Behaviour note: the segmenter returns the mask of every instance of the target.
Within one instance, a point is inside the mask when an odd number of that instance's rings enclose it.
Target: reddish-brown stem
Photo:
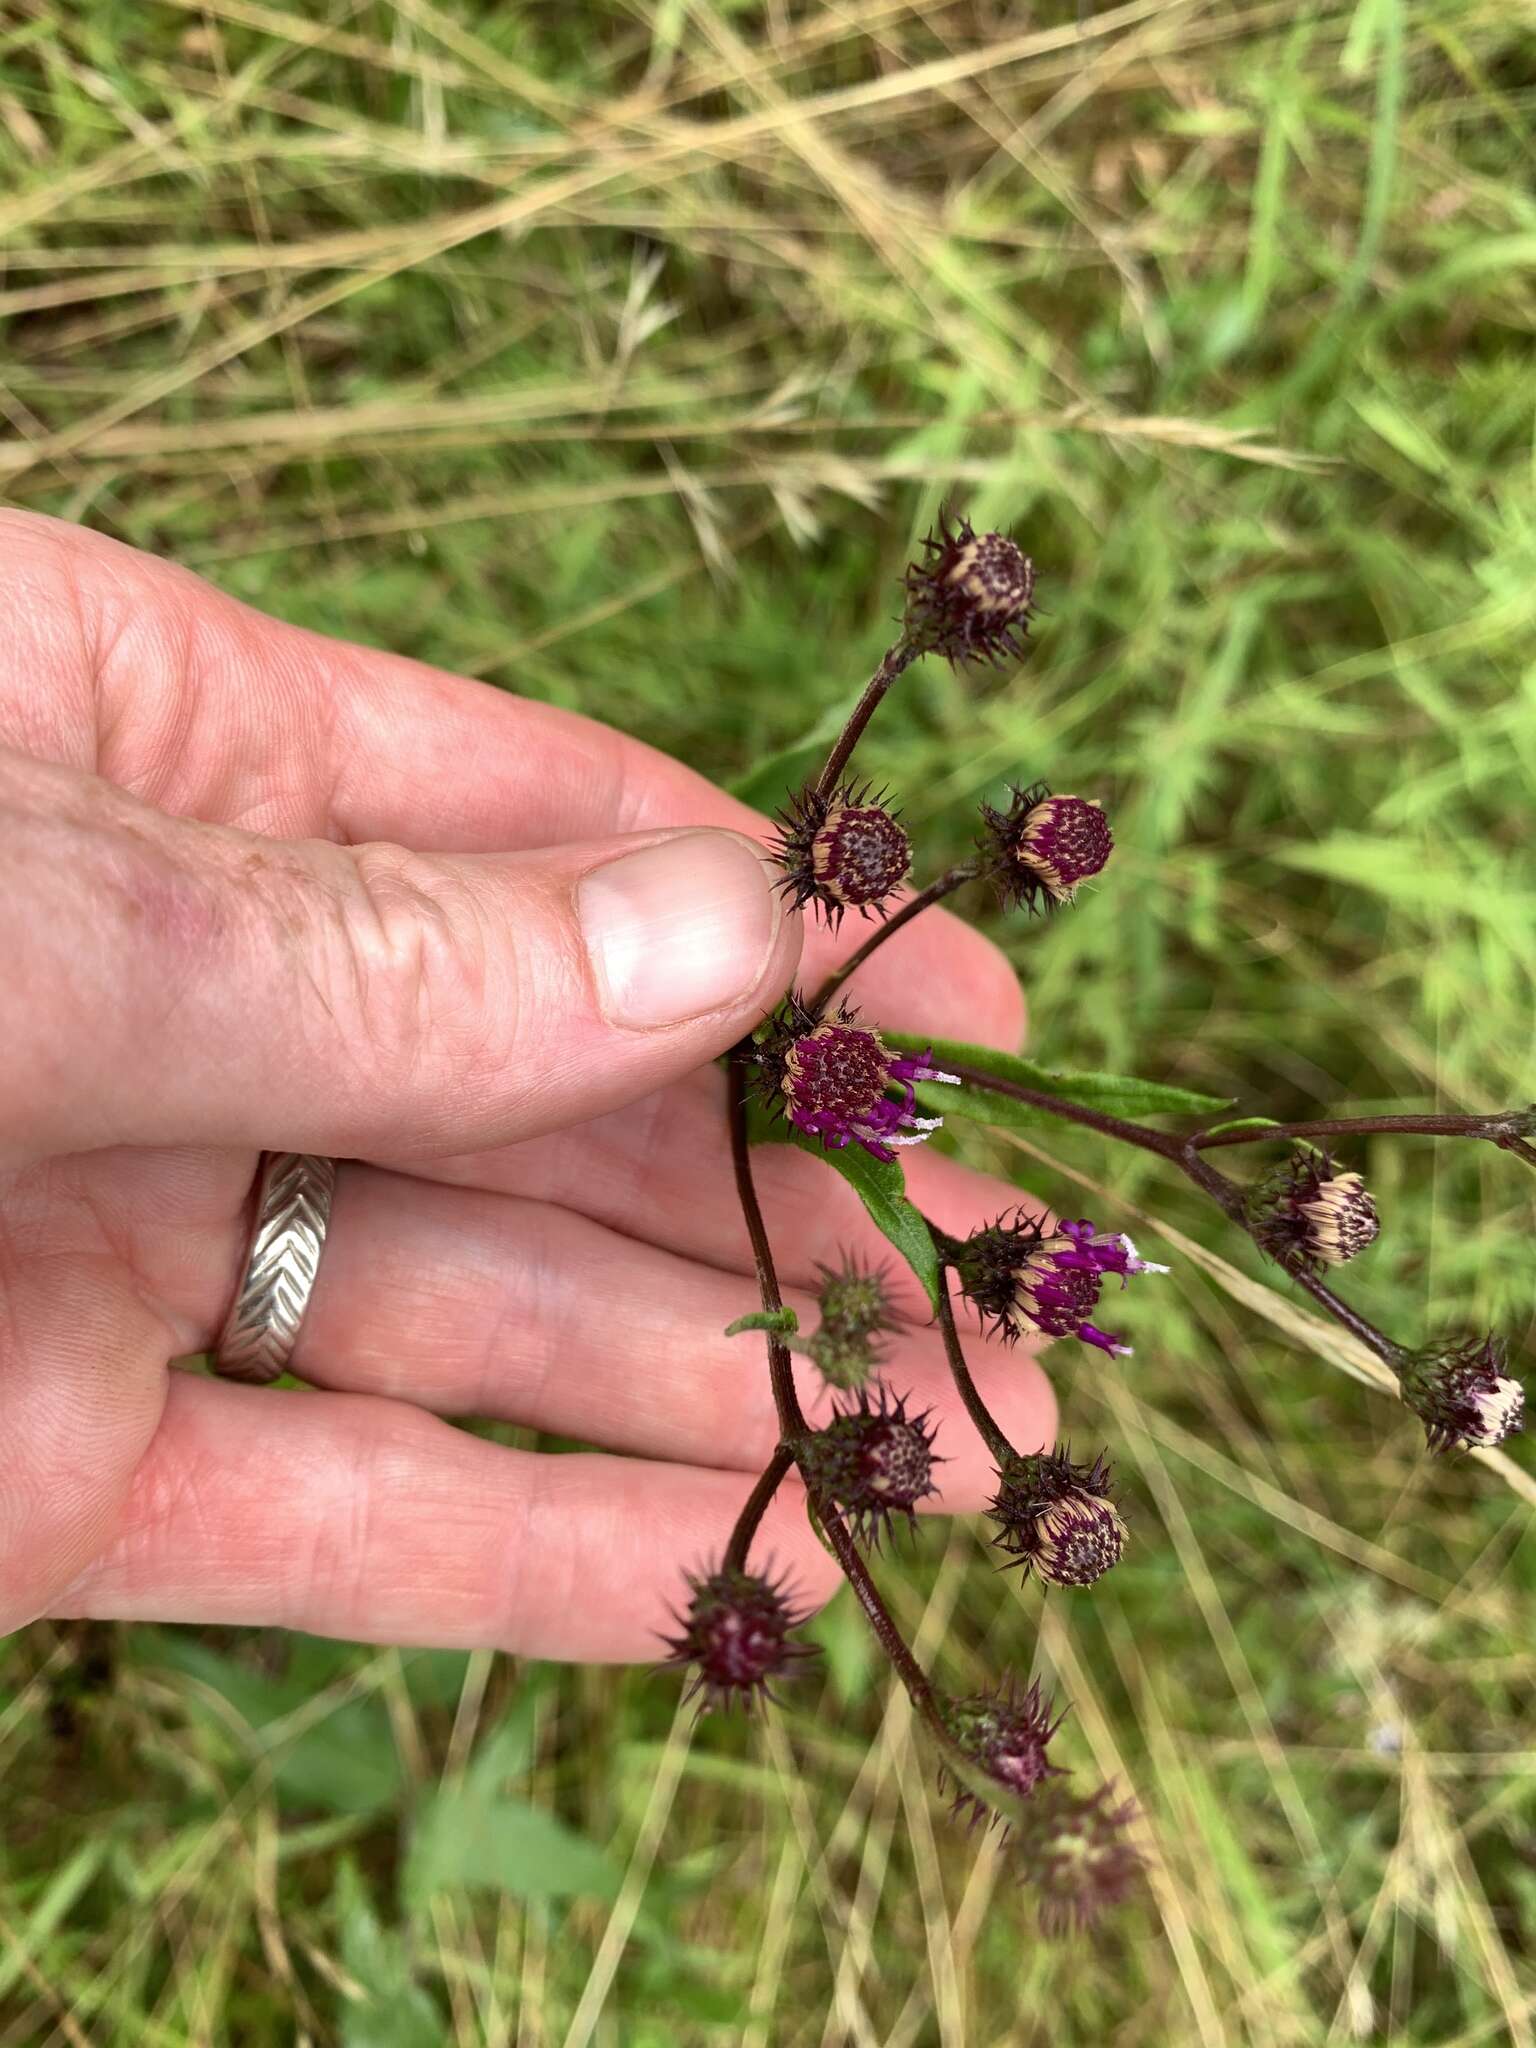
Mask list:
[[[1407,1355],[1404,1348],[1393,1341],[1345,1302],[1324,1283],[1308,1272],[1287,1268],[1291,1278],[1338,1322],[1401,1376],[1401,1364]]]
[[[765,1225],[755,1187],[747,1135],[747,1106],[750,1081],[746,1054],[740,1046],[732,1051],[729,1072],[729,1119],[731,1150],[737,1188],[752,1247],[762,1304],[766,1310],[781,1311],[783,1302]],[[795,1386],[790,1353],[778,1332],[767,1332],[767,1340],[771,1382],[782,1440],[791,1441],[803,1435],[807,1427]]]
[[[1536,1148],[1528,1142],[1536,1117],[1532,1111],[1511,1111],[1488,1115],[1435,1114],[1400,1114],[1268,1124],[1261,1128],[1201,1133],[1186,1141],[1195,1149],[1205,1150],[1294,1138],[1327,1139],[1354,1135],[1393,1134],[1470,1137],[1487,1140],[1536,1166]]]
[[[816,794],[824,800],[833,793],[863,733],[890,686],[917,657],[918,650],[902,639],[889,649],[869,682],[831,752],[816,785]]]
[[[1016,1453],[982,1399],[966,1364],[954,1316],[949,1284],[950,1267],[941,1264],[939,1278],[938,1319],[950,1372],[970,1417],[1001,1471]]]
[[[938,1711],[934,1689],[897,1628],[870,1575],[863,1556],[834,1503],[825,1494],[812,1493],[812,1505],[818,1521],[877,1638],[904,1685],[914,1706],[941,1742],[947,1745],[950,1739]]]
[[[1242,1189],[1199,1156],[1194,1139],[1177,1137],[1055,1097],[979,1070],[954,1067],[961,1081],[999,1093],[1153,1153],[1175,1165],[1223,1211],[1234,1224],[1252,1238],[1256,1236]],[[1395,1369],[1404,1350],[1314,1277],[1287,1267],[1292,1277],[1327,1313]]]
[[[980,868],[976,862],[966,862],[953,867],[911,898],[887,919],[844,961],[829,975],[808,1006],[812,1015],[820,1016],[841,987],[878,949],[914,918],[977,876]]]
[[[811,1499],[816,1516],[881,1645],[902,1680],[916,1708],[942,1741],[947,1739],[931,1687],[886,1608],[852,1536],[830,1497],[813,1489]],[[782,1440],[738,1518],[727,1552],[727,1561],[743,1564],[760,1519],[792,1462],[800,1462],[808,1428],[795,1388],[790,1355],[777,1332],[766,1332],[771,1380]],[[771,1312],[782,1308],[783,1303],[751,1167],[746,1118],[749,1044],[733,1049],[730,1062],[729,1115],[731,1147],[737,1187],[752,1246],[763,1307]]]
[[[792,1448],[780,1443],[740,1512],[725,1551],[723,1565],[725,1570],[744,1570],[751,1545],[763,1516],[795,1461]]]
[[[1039,1108],[1045,1112],[1083,1125],[1177,1162],[1184,1147],[1184,1140],[1051,1095],[962,1064],[957,1065],[946,1056],[946,1071],[952,1071],[961,1083],[1003,1095]]]

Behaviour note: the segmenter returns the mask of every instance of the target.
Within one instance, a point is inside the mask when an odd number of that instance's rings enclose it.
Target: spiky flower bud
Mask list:
[[[1080,884],[1102,872],[1113,850],[1113,836],[1099,802],[1070,794],[1053,795],[1046,784],[1038,783],[1027,789],[1014,788],[1006,811],[982,803],[985,832],[979,844],[985,871],[1007,907],[1024,904],[1032,911],[1072,904]]]
[[[885,1361],[887,1353],[878,1340],[900,1328],[900,1320],[891,1303],[886,1269],[866,1267],[852,1255],[845,1255],[841,1268],[818,1267],[822,1283],[817,1296],[821,1322],[804,1347],[829,1385],[848,1391],[861,1389]]]
[[[873,795],[868,787],[845,786],[825,798],[812,786],[800,792],[779,814],[780,831],[772,849],[783,872],[780,885],[798,909],[814,902],[834,930],[849,908],[867,917],[872,910],[883,913],[884,904],[905,879],[911,867],[911,841],[883,794]]]
[[[866,1390],[853,1405],[840,1410],[806,1444],[801,1465],[810,1488],[827,1492],[850,1521],[858,1537],[876,1549],[898,1515],[911,1522],[918,1502],[937,1493],[933,1478],[933,1432],[927,1428],[928,1414],[908,1417],[904,1398],[892,1400],[883,1385],[873,1399]]]
[[[1049,1761],[1047,1747],[1063,1716],[1052,1717],[1037,1680],[1020,1693],[1011,1681],[986,1692],[940,1701],[938,1712],[947,1732],[970,1765],[1018,1799],[1029,1797],[1044,1780],[1060,1773]],[[996,1818],[981,1792],[957,1781],[954,1808],[957,1815],[975,1821]]]
[[[1053,1228],[1021,1210],[947,1249],[966,1297],[1008,1342],[1032,1331],[1051,1337],[1072,1335],[1111,1354],[1129,1355],[1130,1347],[1089,1320],[1099,1303],[1105,1276],[1118,1274],[1123,1288],[1131,1275],[1169,1270],[1140,1258],[1128,1236],[1097,1232],[1089,1220],[1064,1221]]]
[[[999,1472],[999,1489],[990,1510],[1001,1531],[995,1541],[1026,1574],[1033,1570],[1046,1585],[1079,1587],[1091,1585],[1120,1560],[1126,1544],[1126,1528],[1111,1498],[1109,1462],[1101,1455],[1092,1465],[1074,1464],[1067,1446],[1050,1453],[1010,1457]]]
[[[1299,1151],[1255,1186],[1248,1198],[1256,1242],[1283,1267],[1316,1274],[1352,1259],[1376,1240],[1381,1228],[1376,1206],[1359,1173],[1340,1171],[1330,1155],[1309,1147]]]
[[[834,1018],[817,1021],[798,999],[792,998],[773,1028],[762,1039],[758,1056],[769,1103],[783,1111],[792,1125],[836,1151],[855,1141],[879,1161],[893,1161],[897,1148],[920,1144],[943,1120],[915,1115],[915,1082],[930,1081],[959,1085],[958,1079],[934,1067],[929,1056],[891,1052],[877,1033],[858,1024],[856,1012],[844,1005]]]
[[[1491,1334],[1432,1346],[1408,1356],[1399,1366],[1402,1399],[1424,1420],[1430,1451],[1495,1446],[1522,1428],[1526,1396],[1522,1384],[1504,1373],[1508,1351],[1503,1339]]]
[[[807,1618],[806,1612],[797,1611],[783,1582],[738,1569],[723,1568],[701,1576],[688,1575],[691,1598],[687,1616],[676,1615],[682,1633],[664,1639],[670,1654],[662,1661],[670,1667],[693,1668],[694,1674],[684,1698],[702,1695],[701,1712],[739,1704],[749,1709],[760,1697],[773,1698],[772,1681],[792,1675],[797,1665],[817,1654],[812,1646],[793,1642],[789,1633]]]
[[[1089,1796],[1074,1792],[1066,1783],[1052,1779],[1030,1800],[1010,1837],[1010,1862],[1021,1879],[1033,1889],[1041,1930],[1051,1937],[1085,1929],[1105,1910],[1123,1903],[1138,1885],[1144,1865],[1140,1852],[1125,1839],[1125,1831],[1137,1816],[1134,1802],[1112,1803],[1113,1786],[1105,1785]]]
[[[938,531],[921,544],[931,559],[908,566],[905,578],[907,597],[903,636],[922,653],[937,653],[954,664],[972,661],[998,662],[1023,655],[1035,584],[1034,566],[1011,539],[995,531],[978,536],[964,516],[955,529],[947,511],[941,512]]]

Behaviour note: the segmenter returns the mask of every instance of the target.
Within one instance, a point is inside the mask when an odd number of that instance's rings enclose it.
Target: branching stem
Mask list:
[[[942,1742],[947,1740],[933,1690],[891,1616],[835,1503],[825,1493],[812,1489],[810,1504],[882,1647],[900,1677],[916,1709]],[[790,1355],[778,1332],[766,1332],[772,1385],[782,1440],[740,1513],[727,1549],[726,1563],[743,1567],[759,1522],[791,1465],[799,1461],[808,1429],[794,1382]],[[748,1047],[738,1046],[731,1054],[729,1101],[730,1137],[737,1187],[752,1246],[763,1307],[771,1311],[782,1309],[783,1303],[752,1171],[747,1134]]]
[[[858,969],[898,931],[924,911],[975,878],[979,872],[979,864],[973,861],[956,865],[928,885],[876,928],[863,944],[831,973],[814,996],[809,1006],[812,1016],[821,1016],[837,992]]]
[[[786,1444],[780,1444],[742,1508],[726,1548],[723,1563],[724,1570],[745,1570],[750,1547],[764,1514],[795,1461],[792,1449]]]
[[[1491,1115],[1435,1114],[1401,1114],[1269,1124],[1261,1128],[1201,1133],[1186,1141],[1197,1151],[1294,1138],[1327,1139],[1354,1135],[1393,1134],[1482,1138],[1536,1166],[1536,1148],[1529,1141],[1536,1128],[1536,1111],[1504,1111]]]
[[[816,785],[816,794],[824,799],[832,795],[864,731],[890,686],[917,657],[918,650],[902,638],[889,649],[871,678],[831,752]]]
[[[731,1053],[729,1105],[730,1141],[737,1188],[752,1247],[763,1309],[778,1312],[784,1305],[752,1170],[747,1133],[747,1108],[750,1079],[746,1052],[739,1046]],[[791,1442],[803,1435],[807,1427],[794,1382],[791,1355],[778,1332],[767,1332],[767,1341],[771,1383],[782,1440]]]
[[[952,1377],[973,1424],[987,1445],[1001,1473],[1016,1453],[982,1399],[965,1360],[954,1316],[949,1283],[950,1267],[941,1264],[938,1306],[938,1320]]]

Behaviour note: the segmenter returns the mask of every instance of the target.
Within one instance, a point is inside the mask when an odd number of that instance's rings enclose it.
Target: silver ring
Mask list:
[[[261,1385],[280,1377],[291,1358],[313,1290],[327,1233],[338,1164],[333,1158],[277,1152],[264,1155],[255,1188],[255,1213],[243,1275],[213,1352],[213,1370],[225,1377]]]

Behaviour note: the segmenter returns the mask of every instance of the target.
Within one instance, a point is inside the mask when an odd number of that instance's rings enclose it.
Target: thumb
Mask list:
[[[603,1114],[710,1060],[751,1027],[787,987],[799,955],[799,920],[785,914],[764,855],[746,837],[720,829],[656,832],[532,853],[444,858],[383,845],[281,842],[163,815],[104,781],[8,754],[0,758],[0,1043],[0,1158],[17,1160],[117,1143],[224,1143],[348,1156],[479,1149]]]

